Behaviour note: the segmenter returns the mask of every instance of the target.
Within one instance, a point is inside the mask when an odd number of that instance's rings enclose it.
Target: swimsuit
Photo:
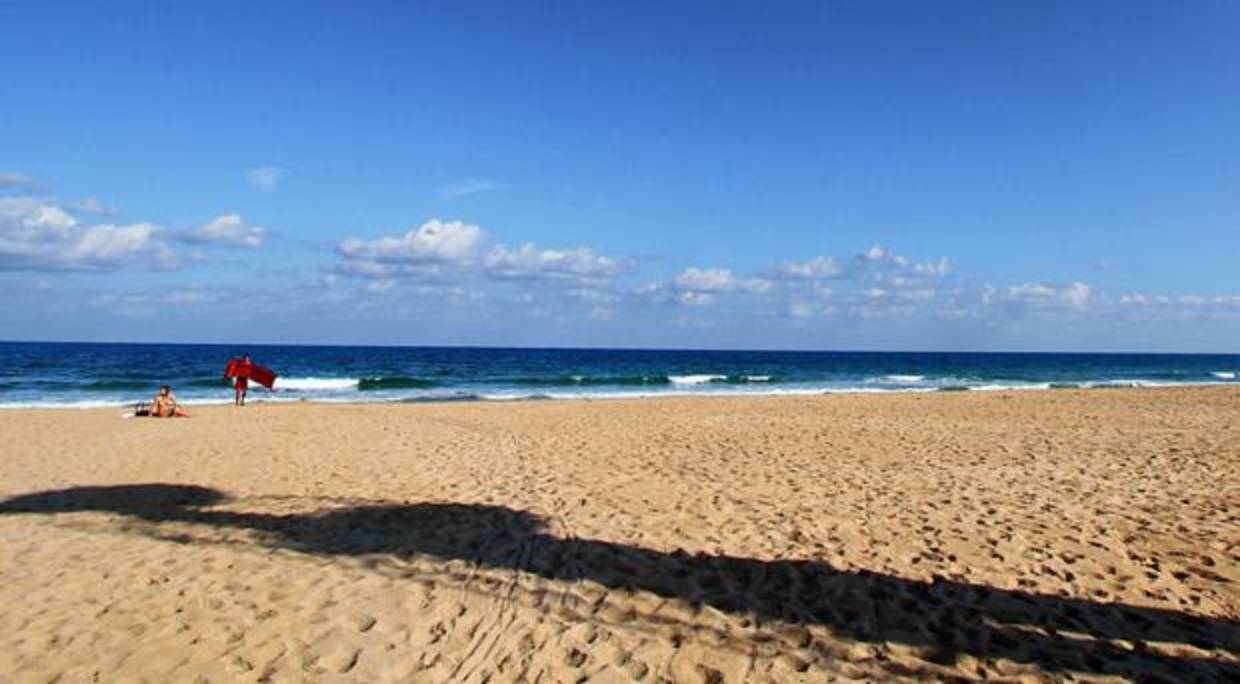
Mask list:
[[[244,362],[239,365],[239,371],[241,375],[237,376],[236,381],[236,389],[243,391],[248,391],[248,385],[249,373],[253,364],[250,362]]]

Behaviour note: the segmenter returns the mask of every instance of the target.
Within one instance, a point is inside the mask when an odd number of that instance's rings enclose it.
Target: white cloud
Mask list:
[[[1068,311],[1087,311],[1101,318],[1110,316],[1117,320],[1152,322],[1157,321],[1192,321],[1234,319],[1240,316],[1240,295],[1230,294],[1207,295],[1195,293],[1176,295],[1152,293],[1127,293],[1111,296],[1075,282],[1076,289],[1069,287],[1056,290],[1058,308]],[[1042,309],[1053,309],[1054,305],[1042,305]]]
[[[115,209],[106,205],[94,197],[88,197],[69,205],[74,209],[83,212],[104,216],[113,216],[118,213]]]
[[[245,173],[245,179],[252,186],[264,192],[271,192],[277,189],[280,183],[287,175],[287,171],[279,167],[269,166],[265,166],[248,169]]]
[[[1081,282],[1075,282],[1063,287],[1034,282],[1007,287],[1007,296],[1009,300],[1040,308],[1066,308],[1076,310],[1084,310],[1090,303],[1093,292],[1090,286]]]
[[[580,287],[566,291],[567,295],[584,302],[590,302],[609,303],[619,301],[619,296],[613,292],[607,290],[590,287]]]
[[[155,268],[170,268],[176,265],[176,257],[160,237],[158,227],[148,223],[83,225],[63,207],[33,198],[19,197],[0,199],[0,270],[109,270],[131,265],[140,265]]]
[[[142,251],[152,244],[152,237],[156,229],[152,224],[146,223],[125,225],[112,225],[108,224],[91,226],[81,230],[78,238],[64,254],[72,262],[114,262],[125,257]]]
[[[706,306],[715,303],[716,299],[715,295],[707,292],[693,291],[679,292],[675,297],[676,301],[687,306]]]
[[[190,242],[228,246],[255,248],[263,246],[269,231],[264,227],[249,225],[238,213],[219,215],[199,228],[182,234],[181,239]]]
[[[793,318],[810,318],[838,312],[871,318],[887,315],[906,316],[918,309],[931,314],[931,304],[939,298],[939,292],[950,271],[950,263],[946,257],[919,263],[877,243],[849,257],[821,255],[802,261],[784,261],[768,271],[769,284],[760,291],[773,293],[769,304],[773,313],[782,312]],[[830,281],[838,293],[839,307],[818,302],[832,295],[833,289],[824,286]],[[751,288],[740,288],[746,291],[759,291]]]
[[[919,275],[938,277],[945,276],[948,272],[950,267],[947,257],[941,257],[937,262],[920,263],[913,265],[913,271]]]
[[[732,288],[735,282],[735,278],[730,270],[718,268],[703,268],[689,267],[674,278],[674,285],[681,290],[697,292],[716,292],[725,291]]]
[[[894,292],[895,298],[902,301],[911,303],[918,302],[928,302],[937,298],[938,292],[933,289],[926,288],[924,289],[901,290]]]
[[[42,184],[30,177],[24,174],[12,171],[0,171],[0,190],[7,189],[33,191],[31,192],[42,190]]]
[[[986,309],[973,315],[995,315],[1003,311],[1009,320],[1017,320],[1029,311],[1041,316],[1071,316],[1086,313],[1094,319],[1112,324],[1122,322],[1147,324],[1159,321],[1202,321],[1240,318],[1240,295],[1226,294],[1209,295],[1194,293],[1175,295],[1155,293],[1124,293],[1111,295],[1082,282],[1059,285],[1034,282],[1010,287],[1001,292],[992,288],[984,293],[980,301]]]
[[[361,291],[372,295],[385,293],[402,283],[413,283],[400,291],[425,300],[478,307],[505,306],[520,308],[525,316],[566,316],[571,311],[580,316],[602,320],[613,313],[611,304],[620,300],[620,295],[613,289],[612,280],[630,268],[628,262],[595,252],[586,246],[558,249],[527,243],[515,248],[501,245],[482,251],[489,234],[478,226],[457,221],[435,220],[397,236],[385,236],[368,240],[349,238],[336,246],[340,261],[327,269],[330,273],[371,281],[361,285]]]
[[[149,292],[109,292],[93,296],[86,302],[92,307],[106,310],[114,314],[131,317],[148,317],[156,315],[163,309],[206,305],[216,303],[221,299],[218,294],[198,289],[174,289],[169,291]]]
[[[1126,293],[1121,295],[1119,301],[1121,305],[1129,305],[1142,306],[1147,305],[1153,302],[1153,298],[1149,295],[1138,293]]]
[[[816,316],[835,311],[837,307],[814,303],[816,299],[830,297],[832,290],[823,286],[823,280],[836,280],[858,305],[864,304],[872,314],[878,307],[899,305],[907,309],[910,303],[932,299],[934,295],[927,282],[943,277],[948,271],[947,259],[921,264],[876,244],[848,260],[820,254],[805,261],[786,261],[767,271],[768,277],[740,277],[727,268],[687,268],[667,283],[657,283],[638,290],[637,295],[654,303],[675,302],[695,306],[712,303],[725,294],[747,294],[770,295],[762,306],[773,312],[784,311],[792,317]],[[894,294],[908,290],[911,294]]]
[[[901,276],[911,280],[915,278],[940,278],[946,276],[951,268],[947,257],[942,257],[936,261],[916,263],[908,257],[897,253],[880,245],[874,245],[855,256],[854,261],[860,270],[849,275],[856,278],[868,272],[871,278],[889,280],[897,276]]]
[[[49,237],[60,239],[67,237],[77,228],[78,221],[61,207],[32,198],[18,197],[0,199],[0,237],[16,240],[35,240]]]
[[[1079,282],[1074,282],[1068,287],[1061,291],[1061,295],[1068,304],[1075,309],[1084,309],[1089,303],[1092,294],[1092,290],[1090,286]]]
[[[739,282],[738,289],[747,292],[757,294],[765,293],[771,290],[774,286],[773,282],[763,278],[756,277],[749,278]]]
[[[396,284],[395,280],[388,279],[383,280],[377,280],[367,283],[365,287],[365,291],[372,294],[382,294],[386,293],[394,288]]]
[[[484,192],[498,190],[504,188],[503,184],[492,181],[477,179],[465,179],[443,186],[439,192],[442,199],[454,199]]]
[[[774,278],[783,281],[837,279],[859,281],[868,280],[892,287],[911,287],[917,285],[921,280],[945,277],[950,269],[947,258],[917,264],[907,257],[896,253],[880,245],[874,245],[848,259],[840,259],[830,256],[817,256],[803,262],[789,261],[780,264],[772,273]]]
[[[210,303],[220,300],[216,294],[207,291],[199,290],[175,290],[164,295],[163,296],[164,301],[170,304],[203,304]]]
[[[486,256],[483,263],[488,274],[503,278],[540,278],[586,280],[596,280],[614,277],[623,271],[623,265],[613,258],[596,254],[587,247],[579,247],[566,250],[540,249],[529,242],[514,250],[501,246],[492,249]]]
[[[434,219],[399,236],[385,236],[370,240],[350,238],[336,246],[341,261],[329,269],[337,274],[374,280],[408,279],[422,282],[452,285],[473,283],[484,290],[488,284],[508,283],[513,288],[521,288],[523,280],[556,286],[555,294],[565,301],[594,304],[612,301],[618,296],[610,289],[611,280],[629,269],[627,261],[600,254],[585,246],[561,249],[544,248],[529,242],[515,248],[499,245],[483,253],[481,248],[489,235],[478,225]],[[501,297],[519,297],[521,292],[491,293]]]
[[[1028,283],[1020,285],[1008,287],[1008,296],[1013,299],[1022,300],[1044,300],[1053,298],[1058,291],[1053,287],[1039,283]]]
[[[654,283],[639,288],[633,292],[638,298],[656,304],[677,303],[687,306],[707,306],[715,303],[721,295],[736,293],[763,294],[769,292],[776,284],[771,281],[760,277],[746,278],[737,278],[730,269],[688,267],[668,282]]]
[[[832,256],[818,256],[804,262],[786,262],[779,267],[778,273],[786,277],[806,279],[827,278],[836,278],[844,275],[844,270]]]
[[[792,300],[787,304],[787,313],[791,318],[798,319],[808,319],[817,317],[828,316],[834,313],[835,309],[832,305],[818,301]]]
[[[753,277],[722,267],[688,266],[666,280],[630,288],[617,288],[612,281],[629,270],[630,264],[585,247],[545,248],[529,242],[518,247],[498,246],[483,251],[486,234],[480,227],[455,221],[434,220],[400,235],[346,240],[336,248],[342,259],[332,272],[366,279],[354,292],[384,293],[412,279],[420,287],[400,289],[402,295],[429,297],[448,288],[469,288],[495,305],[538,307],[548,315],[561,316],[572,306],[581,317],[624,319],[628,306],[640,302],[702,308],[728,301],[731,314],[806,320],[838,315],[847,319],[912,319],[951,321],[979,320],[1001,327],[1054,315],[1067,316],[1086,311],[1136,320],[1142,316],[1170,316],[1172,310],[1197,311],[1192,317],[1240,316],[1240,300],[1194,295],[1169,300],[1163,295],[1132,294],[1110,298],[1083,281],[1061,284],[1033,281],[1001,287],[971,285],[960,277],[952,277],[947,257],[920,262],[878,245],[847,257],[816,256],[803,261],[785,261]]]
[[[866,261],[877,261],[886,259],[893,256],[891,252],[879,245],[875,244],[863,252],[857,255],[858,259]]]
[[[338,246],[338,252],[347,259],[386,262],[458,262],[468,260],[475,256],[485,236],[484,232],[479,226],[456,221],[443,221],[432,219],[416,229],[412,229],[399,237],[384,237],[373,240],[346,239]]]
[[[336,274],[363,278],[382,279],[388,279],[405,276],[420,276],[428,278],[440,275],[442,269],[432,264],[403,264],[363,259],[346,259],[333,267],[330,275]]]

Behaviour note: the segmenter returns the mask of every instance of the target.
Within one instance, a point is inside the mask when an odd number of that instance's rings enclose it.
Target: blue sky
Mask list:
[[[810,2],[761,7],[748,3],[365,3],[0,3],[0,285],[7,294],[0,339],[687,347],[1234,351],[1240,320],[1240,7],[1233,3],[1063,2]]]

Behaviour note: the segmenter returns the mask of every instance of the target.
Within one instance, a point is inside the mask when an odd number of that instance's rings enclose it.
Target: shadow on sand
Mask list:
[[[402,505],[364,505],[289,515],[237,512],[211,508],[228,500],[223,492],[203,487],[167,484],[141,484],[105,487],[82,487],[23,495],[0,502],[0,514],[104,511],[154,522],[179,522],[257,532],[267,544],[309,554],[330,555],[389,554],[403,559],[419,553],[447,560],[460,559],[490,568],[518,570],[553,580],[589,580],[612,589],[645,591],[734,614],[804,625],[823,625],[839,636],[867,642],[894,642],[924,649],[927,659],[948,666],[964,655],[1032,664],[1046,671],[1125,676],[1144,681],[1240,681],[1240,623],[1233,619],[1200,617],[1167,610],[1000,589],[940,579],[929,583],[869,572],[841,571],[819,561],[791,560],[768,561],[739,557],[670,553],[594,540],[556,537],[547,533],[544,519],[532,513],[498,506],[433,503]]]

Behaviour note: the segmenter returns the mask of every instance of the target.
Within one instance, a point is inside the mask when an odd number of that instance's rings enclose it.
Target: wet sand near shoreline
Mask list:
[[[1148,389],[397,405],[266,404],[247,407],[196,407],[190,420],[120,419],[121,410],[0,410],[0,677],[19,681],[822,681],[826,680],[1217,681],[1240,677],[1240,387]]]

